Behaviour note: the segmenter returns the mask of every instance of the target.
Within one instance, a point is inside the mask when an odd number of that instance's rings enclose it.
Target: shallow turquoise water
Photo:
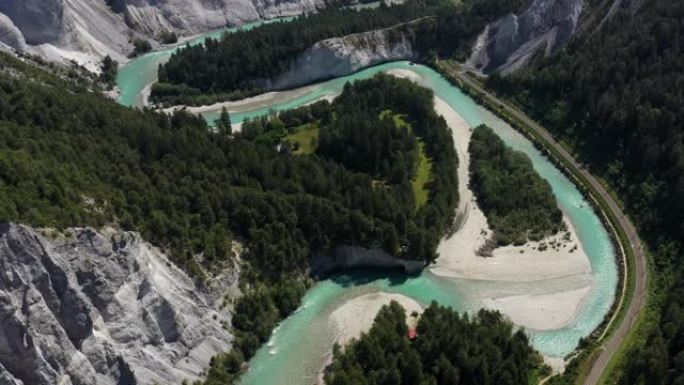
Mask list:
[[[558,203],[577,229],[579,238],[590,260],[594,282],[591,294],[581,307],[575,320],[566,327],[556,330],[530,333],[534,346],[545,355],[561,357],[574,350],[580,338],[589,335],[602,321],[614,300],[618,279],[613,247],[608,234],[596,214],[575,186],[523,136],[489,111],[480,106],[434,71],[427,67],[406,62],[393,62],[370,68],[349,76],[325,82],[307,95],[259,109],[232,115],[235,122],[265,114],[272,110],[285,110],[305,104],[324,96],[338,94],[346,82],[367,78],[390,69],[408,69],[420,74],[422,84],[434,90],[435,94],[457,111],[472,128],[485,122],[511,147],[525,153],[530,157],[537,172],[551,184]],[[250,363],[252,369],[242,380],[242,385],[271,384],[305,384],[324,360],[311,358],[326,353],[320,349],[331,344],[330,327],[324,321],[332,310],[347,300],[365,292],[382,291],[401,293],[427,305],[432,299],[460,310],[472,310],[467,302],[466,287],[473,282],[441,278],[425,271],[421,276],[393,284],[387,279],[352,281],[345,287],[333,280],[321,282],[312,289],[305,299],[304,309],[286,320],[274,335],[271,346],[261,349]],[[214,119],[213,114],[206,114],[207,120]]]
[[[280,110],[291,109],[311,102],[323,96],[338,94],[346,82],[367,78],[390,69],[410,69],[421,76],[421,84],[430,88],[464,118],[471,128],[486,122],[510,147],[528,154],[539,174],[551,184],[559,205],[576,227],[581,243],[590,259],[594,283],[588,299],[581,306],[576,318],[566,327],[557,330],[530,333],[534,346],[545,355],[561,357],[575,349],[580,338],[588,335],[600,324],[615,298],[618,279],[613,247],[608,234],[594,211],[574,185],[524,137],[490,112],[478,105],[470,98],[428,67],[402,62],[393,62],[373,67],[348,76],[320,83],[304,96],[278,102],[269,106],[230,115],[234,122]],[[459,310],[473,310],[474,304],[468,302],[468,288],[472,291],[476,282],[441,278],[425,271],[421,276],[409,278],[390,277],[380,278],[362,273],[319,282],[305,296],[302,307],[277,328],[267,346],[262,347],[250,362],[250,370],[240,382],[244,385],[307,384],[314,381],[317,372],[324,363],[334,337],[328,316],[334,309],[349,299],[362,294],[377,291],[400,293],[426,304],[434,300]],[[216,118],[217,112],[204,114],[209,122]],[[135,83],[135,79],[127,78],[126,82]]]
[[[142,101],[141,93],[146,86],[156,81],[158,68],[159,64],[166,63],[174,52],[186,45],[182,44],[169,49],[149,53],[135,59],[119,69],[117,76],[116,82],[120,90],[119,103],[128,106],[140,106]],[[262,20],[236,27],[217,30],[197,37],[186,44],[194,45],[202,43],[208,38],[218,38],[224,33],[232,33],[238,31],[249,30],[262,25],[277,22],[287,22],[293,18],[290,17],[276,19]]]
[[[319,370],[326,364],[327,355],[331,353],[335,337],[334,330],[328,322],[329,314],[348,300],[360,295],[378,291],[402,294],[413,298],[422,304],[428,304],[433,300],[457,308],[463,308],[464,304],[459,301],[461,297],[453,286],[437,277],[427,274],[412,278],[396,276],[382,277],[373,274],[357,273],[352,276],[345,275],[319,282],[304,297],[300,309],[281,323],[274,332],[268,344],[260,349],[250,363],[250,369],[239,382],[244,385],[250,384],[269,385],[301,385],[313,383]]]

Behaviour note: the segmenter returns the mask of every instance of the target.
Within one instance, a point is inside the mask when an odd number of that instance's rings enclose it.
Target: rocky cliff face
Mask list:
[[[239,25],[247,22],[284,16],[288,16],[317,11],[325,6],[325,0],[117,0],[119,5],[112,8],[120,11],[125,17],[129,25],[137,31],[153,36],[164,30],[174,30],[184,34],[199,33],[223,27],[227,25]]]
[[[290,70],[279,78],[261,81],[265,89],[286,89],[321,80],[348,75],[366,67],[389,61],[414,59],[417,55],[413,49],[410,41],[401,32],[391,29],[386,29],[355,34],[320,41],[299,56]]]
[[[313,12],[325,6],[325,0],[1,0],[0,5],[0,43],[18,50],[40,55],[55,61],[74,60],[96,72],[101,58],[108,54],[120,62],[126,61],[126,55],[133,50],[131,42],[136,36],[152,40],[163,31],[175,31],[182,36],[197,34],[229,25],[238,25],[259,19]]]
[[[51,240],[26,226],[0,224],[0,384],[48,385],[59,384],[105,385],[142,384],[179,384],[182,380],[196,378],[214,354],[230,350],[232,337],[223,327],[230,324],[229,315],[216,307],[220,294],[196,286],[187,275],[175,267],[157,250],[132,233],[107,230],[99,233],[89,229],[71,229],[66,235]]]
[[[26,43],[24,38],[20,31],[5,14],[0,13],[0,47],[9,48],[13,48],[22,51],[26,50]]]
[[[466,63],[468,67],[487,73],[498,71],[505,74],[514,71],[527,63],[537,51],[542,51],[545,56],[553,53],[570,39],[577,29],[583,5],[583,0],[534,0],[530,6],[520,15],[510,14],[487,26],[485,30],[478,39],[473,49],[472,55]]]

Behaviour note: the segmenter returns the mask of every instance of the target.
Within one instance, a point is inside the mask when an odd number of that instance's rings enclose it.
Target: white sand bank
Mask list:
[[[485,307],[498,310],[503,313],[509,315],[511,321],[516,324],[532,330],[560,329],[569,323],[568,314],[574,314],[578,309],[585,298],[591,289],[591,286],[586,286],[579,289],[547,294],[535,295],[529,295],[529,294],[487,299],[483,300]]]
[[[565,326],[572,321],[581,305],[591,291],[590,265],[589,260],[577,237],[576,230],[568,218],[564,218],[569,233],[558,234],[539,242],[531,242],[522,246],[508,246],[495,249],[489,258],[479,256],[477,252],[492,233],[484,214],[479,208],[472,192],[468,187],[469,176],[468,172],[469,162],[468,145],[472,131],[466,122],[445,102],[436,97],[435,102],[436,111],[445,118],[452,130],[459,159],[458,171],[460,199],[458,213],[462,218],[460,227],[454,235],[442,241],[438,248],[439,258],[431,270],[435,274],[443,277],[493,282],[484,297],[478,298],[482,306],[498,310],[505,314],[516,324],[531,329],[540,331],[557,329]],[[581,287],[568,287],[568,281],[583,282]],[[504,289],[504,285],[516,285],[516,290]],[[494,282],[499,282],[500,290],[497,294]]]
[[[362,295],[352,299],[333,311],[330,316],[330,319],[337,330],[337,336],[336,341],[342,345],[368,331],[372,327],[375,317],[382,306],[389,304],[392,301],[397,301],[406,311],[408,321],[411,317],[410,316],[413,312],[422,313],[422,308],[420,304],[411,298],[398,294],[378,292]]]
[[[543,359],[545,363],[551,367],[553,372],[556,373],[563,373],[565,369],[565,359],[560,357],[555,357],[543,356]]]
[[[523,246],[508,246],[495,249],[491,258],[478,257],[477,252],[491,234],[485,215],[479,208],[472,192],[468,187],[469,176],[468,172],[469,162],[468,145],[472,131],[464,120],[445,102],[436,97],[435,102],[436,111],[446,119],[453,132],[455,144],[459,159],[458,173],[460,201],[458,211],[464,218],[459,230],[452,236],[441,243],[438,248],[440,256],[431,271],[439,276],[480,280],[509,281],[533,281],[587,273],[591,271],[588,258],[580,244],[574,227],[566,216],[564,220],[570,234],[566,241],[564,233],[555,235],[540,242],[530,242]],[[543,243],[547,244],[546,250],[539,246]],[[552,243],[559,245],[554,249]]]
[[[278,91],[270,92],[247,98],[235,101],[221,102],[210,105],[192,107],[188,107],[183,105],[175,106],[164,109],[165,112],[173,112],[174,110],[186,108],[191,113],[196,114],[210,112],[220,112],[225,107],[229,113],[236,113],[250,111],[277,104],[285,100],[291,100],[305,95],[315,90],[318,85],[313,85],[286,91]]]
[[[416,82],[420,81],[421,79],[420,75],[413,71],[406,69],[396,68],[398,69],[391,69],[384,72],[399,78],[409,79],[410,80]]]
[[[418,319],[410,315],[414,312],[421,314],[423,310],[422,306],[414,300],[403,295],[391,293],[376,292],[358,296],[346,302],[341,306],[334,310],[329,316],[329,320],[335,331],[334,342],[344,345],[353,339],[358,337],[363,333],[369,331],[379,310],[392,301],[396,301],[406,310],[407,324],[411,327],[415,327]],[[315,384],[320,385],[324,384],[323,376],[325,368],[332,363],[332,351],[325,357],[325,363],[318,374]]]
[[[154,82],[145,86],[141,92],[140,97],[140,101],[139,101],[142,107],[146,107],[150,105],[149,100],[151,95],[152,87],[154,83]]]

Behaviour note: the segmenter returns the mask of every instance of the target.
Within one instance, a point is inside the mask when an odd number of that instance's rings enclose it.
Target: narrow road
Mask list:
[[[615,330],[602,344],[598,349],[599,353],[591,364],[591,368],[583,384],[588,385],[598,384],[600,378],[612,358],[635,323],[638,315],[645,305],[647,282],[647,258],[636,230],[631,221],[626,217],[617,203],[604,187],[589,171],[582,167],[566,149],[554,139],[548,131],[525,114],[487,91],[480,85],[458,69],[443,62],[439,64],[459,81],[480,93],[485,98],[530,128],[560,155],[561,159],[572,172],[582,176],[590,185],[597,200],[602,200],[617,220],[613,225],[621,227],[629,240],[629,244],[621,246],[626,249],[631,248],[635,257],[634,271],[627,271],[627,264],[623,263],[625,277],[623,284],[621,302],[624,295],[628,274],[632,274],[635,279],[634,291],[629,304],[622,303],[621,306],[628,306],[626,313]],[[618,311],[617,309],[614,316],[610,321],[608,327],[612,324]]]

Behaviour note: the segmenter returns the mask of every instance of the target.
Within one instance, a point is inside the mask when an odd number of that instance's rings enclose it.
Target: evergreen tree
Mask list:
[[[100,79],[110,87],[112,87],[115,83],[118,71],[118,62],[114,61],[108,54],[103,60],[101,64],[101,72]]]
[[[220,100],[237,99],[260,92],[263,79],[275,78],[291,69],[298,56],[316,43],[325,39],[386,28],[390,28],[390,39],[408,39],[423,61],[434,60],[436,56],[465,58],[469,52],[471,42],[482,30],[486,24],[507,13],[518,9],[525,0],[488,0],[466,1],[464,5],[456,5],[453,1],[439,0],[408,0],[402,3],[370,9],[358,10],[331,6],[320,12],[304,15],[286,23],[271,23],[251,30],[225,34],[219,39],[207,39],[204,44],[182,47],[162,66],[160,81],[153,86],[150,99],[157,103],[194,105],[211,104]]]
[[[232,124],[230,116],[225,106],[221,110],[220,116],[215,121],[215,125],[218,132],[223,135],[228,136],[232,135]]]
[[[684,280],[684,107],[684,1],[651,0],[647,2],[626,2],[596,30],[579,35],[558,54],[508,76],[489,76],[488,84],[527,109],[529,113],[544,124],[591,168],[592,173],[599,174],[618,195],[627,213],[634,222],[652,254],[654,279],[660,293],[653,295],[654,304],[663,303],[660,312],[648,312],[653,319],[644,326],[653,328],[647,337],[635,339],[626,367],[615,369],[620,384],[628,385],[643,384],[684,384]],[[572,383],[573,379],[566,374],[565,379],[556,383]]]
[[[528,338],[522,330],[515,331],[513,325],[497,312],[482,310],[471,318],[467,315],[461,316],[450,308],[440,307],[435,301],[428,307],[418,321],[416,339],[412,341],[407,338],[406,316],[403,307],[393,301],[379,311],[369,332],[352,341],[343,349],[333,348],[333,360],[325,374],[325,383],[330,385],[385,384],[410,385],[454,385],[461,384],[484,385],[517,385],[534,383],[535,376],[543,365],[541,357],[530,345]]]

